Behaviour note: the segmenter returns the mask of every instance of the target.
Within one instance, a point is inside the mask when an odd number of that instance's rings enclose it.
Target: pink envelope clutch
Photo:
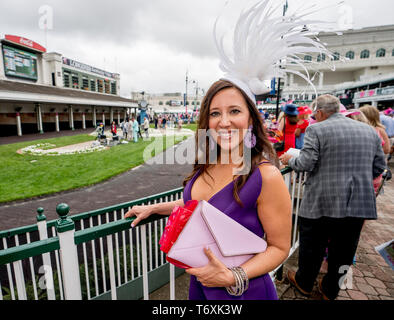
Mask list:
[[[224,263],[228,268],[239,266],[251,258],[256,254],[265,251],[267,246],[267,242],[207,202],[202,199],[198,204],[177,239],[168,252],[167,256],[167,260],[177,266],[185,268],[190,267],[200,267],[204,266],[208,263],[208,259],[203,250],[205,247],[209,247],[216,257]]]

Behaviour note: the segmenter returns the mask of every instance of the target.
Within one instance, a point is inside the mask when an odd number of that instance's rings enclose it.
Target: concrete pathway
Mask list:
[[[18,201],[6,204],[0,205],[0,230],[6,230],[36,223],[36,208],[43,207],[47,220],[58,219],[55,209],[58,203],[68,203],[71,215],[122,203],[181,187],[184,179],[192,169],[192,165],[189,164],[179,165],[168,164],[164,163],[151,165],[145,164],[130,170],[101,183],[88,187],[63,192],[49,196],[45,196],[25,201]],[[188,139],[181,143],[192,143],[193,139]],[[180,144],[167,150],[166,152],[173,152],[172,148],[178,148]],[[166,159],[166,155],[162,158]]]

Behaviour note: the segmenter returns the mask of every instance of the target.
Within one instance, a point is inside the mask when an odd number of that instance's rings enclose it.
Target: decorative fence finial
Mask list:
[[[59,216],[61,218],[57,220],[56,225],[57,232],[63,232],[75,229],[75,225],[72,219],[68,217],[69,210],[69,206],[65,203],[57,204],[56,211]]]
[[[46,220],[46,216],[43,214],[44,210],[42,207],[38,207],[40,208],[37,208],[36,213],[37,211],[37,217],[36,215],[37,222],[41,221],[45,221]]]

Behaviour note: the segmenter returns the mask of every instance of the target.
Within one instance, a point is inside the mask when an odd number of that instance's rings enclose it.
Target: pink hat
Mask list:
[[[306,114],[312,114],[312,110],[308,107],[310,106],[305,105],[304,108]]]
[[[389,108],[385,110],[382,112],[386,115],[387,115],[393,112],[394,110],[391,108]]]
[[[352,115],[356,115],[361,113],[361,111],[348,111],[346,108],[342,103],[340,106],[340,113],[344,115],[346,117]]]
[[[309,124],[312,124],[317,123],[317,120],[316,120],[312,118],[309,119]]]

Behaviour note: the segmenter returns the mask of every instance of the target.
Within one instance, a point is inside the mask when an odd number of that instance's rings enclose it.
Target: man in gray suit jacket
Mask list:
[[[300,238],[298,272],[289,271],[288,276],[289,281],[301,292],[305,295],[310,295],[324,257],[326,248],[328,248],[328,272],[319,282],[319,289],[324,299],[335,299],[345,278],[346,273],[353,261],[362,227],[365,219],[377,219],[376,200],[373,185],[373,179],[381,174],[386,166],[380,138],[372,127],[358,121],[347,118],[340,113],[340,100],[332,95],[321,95],[312,104],[315,118],[318,122],[309,126],[306,131],[304,145],[298,157],[292,157],[287,154],[282,155],[281,160],[283,164],[287,164],[296,171],[304,171],[308,173],[299,214],[299,224]]]

